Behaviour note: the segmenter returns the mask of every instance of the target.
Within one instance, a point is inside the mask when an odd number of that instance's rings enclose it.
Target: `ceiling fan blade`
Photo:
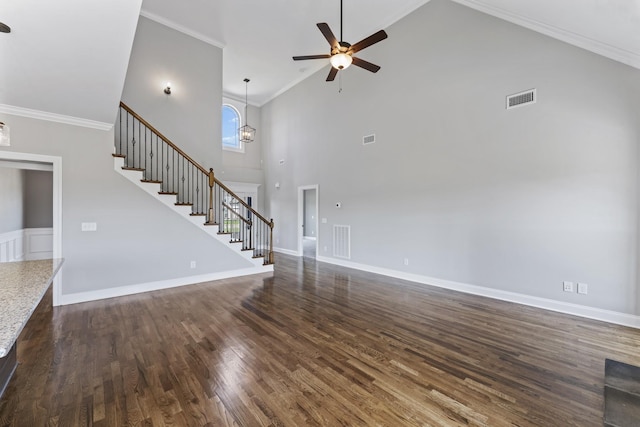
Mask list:
[[[320,30],[329,43],[332,48],[333,48],[339,44],[338,41],[327,23],[317,23],[317,26]]]
[[[332,81],[334,80],[339,70],[333,67],[331,67],[330,71],[326,79],[327,82]]]
[[[351,46],[349,50],[353,53],[355,53],[366,48],[387,38],[388,36],[384,30],[381,30],[358,42]]]
[[[372,72],[375,73],[380,70],[381,67],[379,66],[364,60],[354,57],[353,58],[353,65],[355,65],[362,68]]]
[[[319,55],[315,55],[299,56],[294,56],[293,59],[295,61],[302,60],[321,59],[326,59],[331,57],[331,55],[329,54],[323,54]]]

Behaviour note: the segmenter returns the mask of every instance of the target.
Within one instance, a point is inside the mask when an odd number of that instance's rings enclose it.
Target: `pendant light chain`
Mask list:
[[[255,137],[255,133],[256,129],[248,125],[248,83],[251,81],[247,78],[244,79],[245,85],[245,125],[239,128],[239,133],[240,141],[247,143],[252,142]]]

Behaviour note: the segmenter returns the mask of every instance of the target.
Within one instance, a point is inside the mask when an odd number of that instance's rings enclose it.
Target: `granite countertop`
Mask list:
[[[63,263],[63,259],[47,259],[41,260],[0,263],[0,357],[6,356],[17,339],[23,328],[46,292],[54,277]]]

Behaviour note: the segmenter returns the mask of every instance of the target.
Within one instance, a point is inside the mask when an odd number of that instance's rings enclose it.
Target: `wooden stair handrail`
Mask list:
[[[121,100],[120,106],[154,133],[186,159],[206,175],[209,175],[210,172],[196,162],[189,156],[143,118],[140,116],[124,103]],[[268,224],[270,221],[263,216],[241,199],[232,191],[229,188],[216,178],[215,179],[215,183],[229,193],[253,214],[259,218],[264,222]]]
[[[245,223],[251,226],[252,225],[252,221],[248,220],[250,219],[245,218],[234,210],[233,208],[226,203],[222,201],[222,205],[225,207],[235,215],[241,220]]]
[[[144,119],[135,112],[123,102],[121,100],[120,108],[125,111],[136,120],[160,139],[169,147],[207,177],[209,189],[207,222],[204,225],[210,225],[215,224],[214,207],[214,187],[217,185],[251,213],[268,227],[269,234],[268,241],[268,251],[266,255],[259,255],[265,257],[266,264],[273,264],[273,235],[274,223],[273,219],[268,220],[239,197],[223,183],[216,178],[212,167],[208,171],[194,160],[175,144]],[[253,222],[238,213],[225,202],[221,200],[220,202],[222,206],[228,209],[236,215],[243,221],[251,226]],[[125,158],[126,156],[120,153],[116,156]],[[165,194],[179,194],[177,193],[162,193]],[[146,169],[138,169],[143,171]],[[184,182],[184,175],[182,179]]]
[[[136,113],[129,107],[121,101],[120,106],[146,127],[149,129],[159,137],[167,144],[181,155],[206,175],[210,174],[207,170],[195,161],[166,137],[149,123]]]
[[[271,223],[270,222],[270,221],[263,217],[261,214],[254,210],[254,209],[241,199],[235,195],[236,194],[232,191],[225,185],[216,178],[215,177],[215,182],[223,189],[232,195],[233,197],[253,214],[267,224]]]

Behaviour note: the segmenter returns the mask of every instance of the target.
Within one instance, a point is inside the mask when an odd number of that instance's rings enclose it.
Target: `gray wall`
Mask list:
[[[12,125],[12,145],[1,150],[56,156],[62,157],[62,244],[65,261],[62,288],[63,294],[91,291],[115,287],[251,267],[250,263],[231,251],[215,239],[205,234],[115,172],[112,159],[113,133],[4,114],[0,114],[0,120]],[[97,222],[97,232],[81,232],[81,222]],[[190,269],[190,260],[196,260],[198,269]]]
[[[20,169],[0,167],[0,234],[23,229],[24,228],[23,215],[23,193],[25,185],[25,171]]]
[[[129,106],[195,160],[207,169],[212,167],[218,172],[222,166],[221,153],[222,55],[222,50],[141,16],[139,20],[122,97],[123,102]],[[172,95],[166,95],[163,91],[166,81],[172,82]]]
[[[23,215],[24,221],[24,228],[48,228],[53,227],[53,173],[49,171],[25,170],[24,203],[24,211]]]
[[[264,151],[267,209],[276,222],[275,239],[279,248],[297,250],[297,186],[318,183],[320,190],[319,216],[329,220],[319,228],[319,256],[331,256],[332,224],[351,225],[353,262],[638,315],[638,156],[640,71],[448,1],[434,0],[387,29],[390,38],[357,55],[383,67],[376,75],[354,67],[342,73],[343,92],[338,94],[338,78],[332,85],[324,81],[328,66],[263,107],[261,128]],[[536,105],[505,111],[505,96],[532,88],[539,90]],[[562,292],[562,280],[588,283],[588,296]],[[376,133],[377,143],[363,147],[362,136]],[[281,167],[278,159],[288,159]],[[340,200],[342,209],[333,207]]]

